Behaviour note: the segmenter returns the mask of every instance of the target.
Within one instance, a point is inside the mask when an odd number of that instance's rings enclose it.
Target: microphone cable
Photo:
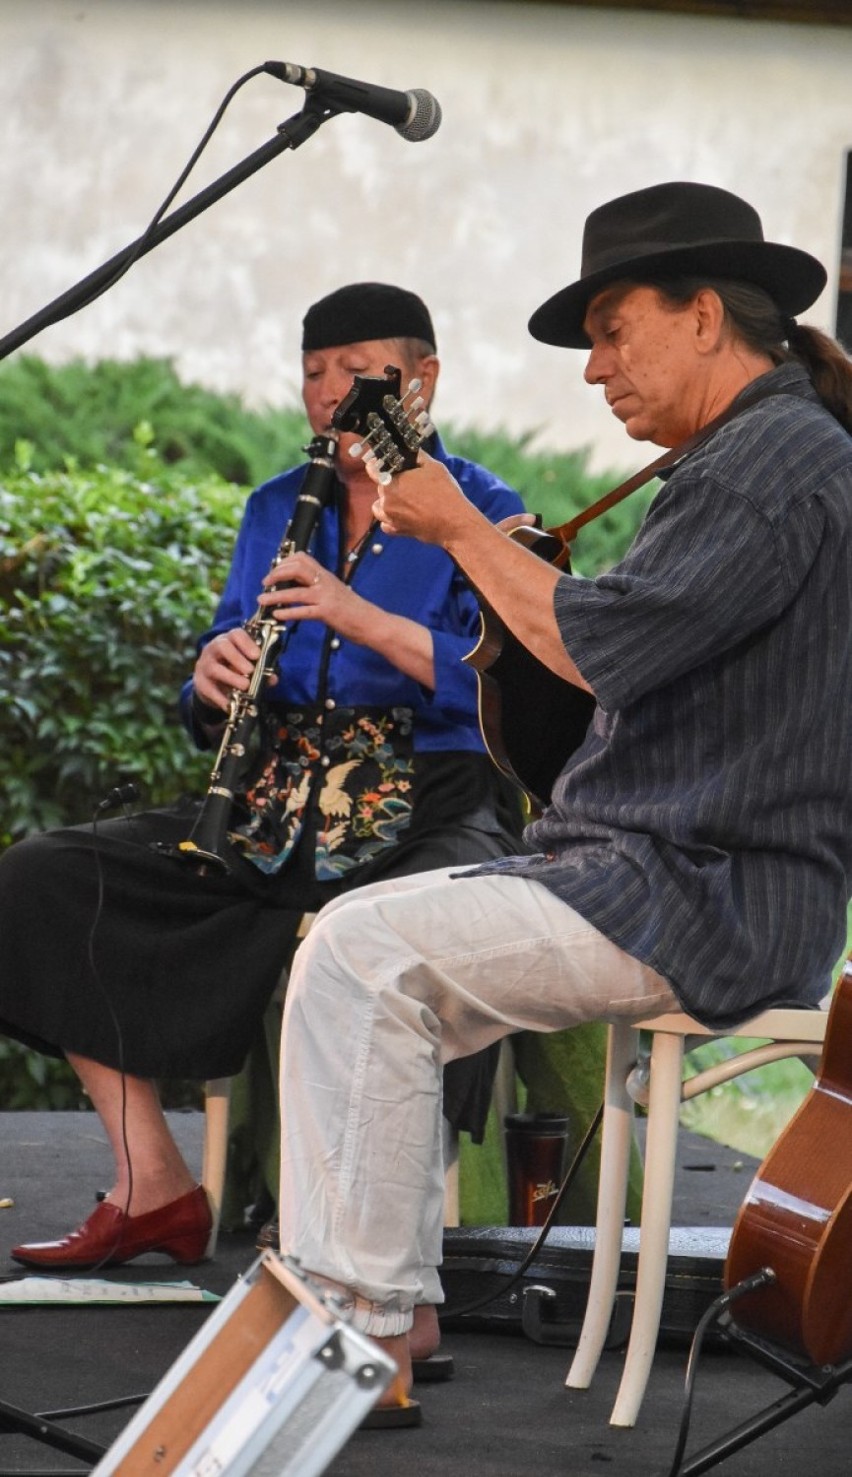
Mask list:
[[[97,892],[95,910],[87,941],[86,952],[91,975],[104,1001],[115,1033],[121,1085],[121,1138],[128,1169],[128,1189],[121,1215],[128,1220],[133,1188],[133,1170],[127,1131],[127,1091],[124,1061],[124,1043],[120,1020],[96,964],[94,950],[95,939],[104,904],[104,881],[97,821],[104,812],[120,806],[124,807],[126,818],[130,816],[127,806],[139,797],[139,789],[133,782],[125,782],[110,789],[94,808],[91,821]],[[95,1275],[106,1265],[120,1238],[120,1230],[112,1247],[87,1272],[89,1276]],[[53,1280],[64,1280],[66,1274],[61,1271],[54,1273],[42,1273]]]
[[[126,818],[131,817],[127,806],[139,797],[139,788],[132,782],[124,782],[111,788],[93,809],[92,820],[93,857],[95,862],[97,896],[94,916],[87,940],[87,958],[92,977],[104,1001],[115,1033],[121,1089],[121,1140],[127,1165],[128,1187],[117,1237],[111,1248],[88,1272],[93,1275],[106,1265],[120,1238],[122,1222],[129,1218],[133,1187],[133,1169],[127,1130],[127,1087],[124,1060],[124,1040],[119,1018],[96,964],[94,948],[96,934],[103,912],[105,889],[98,826],[99,819],[106,811],[122,806]]]
[[[64,311],[58,310],[42,325],[46,327],[62,320],[95,301],[120,280],[146,251],[152,235],[202,155],[235,95],[247,82],[259,74],[268,73],[268,64],[264,63],[253,68],[244,74],[230,87],[198,144],[175,182],[136,242],[114,272],[82,301]]]

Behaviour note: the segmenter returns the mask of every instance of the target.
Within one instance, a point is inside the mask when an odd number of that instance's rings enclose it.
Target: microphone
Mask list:
[[[429,139],[437,130],[443,117],[436,97],[422,89],[402,92],[340,76],[331,72],[284,62],[269,61],[264,64],[264,70],[284,82],[300,86],[338,111],[349,111],[361,113],[392,125],[401,136],[410,142]]]
[[[139,798],[140,792],[136,784],[132,782],[126,782],[111,788],[98,803],[97,808],[98,813],[131,803]]]

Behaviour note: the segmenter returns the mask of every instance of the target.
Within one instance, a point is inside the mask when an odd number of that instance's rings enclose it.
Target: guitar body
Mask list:
[[[848,959],[832,1002],[820,1070],[814,1086],[761,1165],[735,1223],[726,1263],[725,1285],[728,1289],[763,1267],[772,1268],[776,1282],[736,1301],[731,1314],[740,1327],[806,1358],[816,1365],[834,1365],[852,1356],[852,1057],[848,1046],[852,1036],[852,963]]]
[[[487,602],[480,597],[482,629],[478,644],[465,660],[476,669],[479,685],[479,717],[484,740],[495,765],[528,795],[539,810],[548,802],[554,782],[571,753],[582,744],[596,704],[590,693],[552,672],[512,635]],[[521,526],[508,535],[558,567],[567,567],[567,549],[564,543],[530,526]]]

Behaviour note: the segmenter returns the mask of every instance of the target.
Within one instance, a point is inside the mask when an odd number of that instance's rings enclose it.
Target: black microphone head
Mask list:
[[[110,789],[99,802],[97,807],[98,811],[113,809],[121,805],[129,804],[140,798],[140,790],[134,782],[125,782]]]
[[[433,95],[424,89],[413,89],[406,94],[411,104],[408,117],[404,122],[396,125],[396,131],[408,141],[421,141],[429,138],[437,132],[442,120],[441,106]]]

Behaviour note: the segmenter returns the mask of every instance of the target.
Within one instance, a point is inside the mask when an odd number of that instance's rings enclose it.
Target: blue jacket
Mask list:
[[[426,689],[370,649],[342,639],[325,655],[327,629],[322,622],[298,622],[280,661],[281,681],[267,693],[269,700],[293,706],[326,699],[343,705],[388,708],[404,706],[414,710],[414,752],[453,750],[484,751],[477,715],[476,673],[461,660],[474,647],[480,630],[477,601],[445,551],[405,537],[376,533],[357,568],[351,583],[360,595],[383,608],[426,625],[433,633],[436,680],[434,692]],[[210,629],[200,638],[198,650],[216,635],[254,617],[262,581],[286,532],[306,467],[301,466],[274,477],[250,494],[236,544],[230,572]],[[523,510],[521,497],[486,468],[447,453],[437,436],[429,452],[448,467],[469,499],[493,522]],[[333,502],[321,515],[309,551],[324,566],[338,573],[342,560],[342,531],[337,505]],[[181,692],[181,713],[186,726],[200,747],[207,747],[205,736],[193,722],[190,707],[192,684],[190,679]]]

